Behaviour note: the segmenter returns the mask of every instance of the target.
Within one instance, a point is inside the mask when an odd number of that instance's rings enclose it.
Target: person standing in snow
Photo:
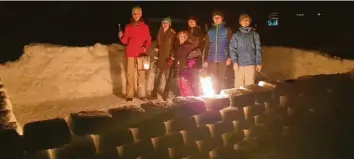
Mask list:
[[[177,82],[180,92],[180,96],[193,96],[195,95],[190,84],[191,78],[194,72],[193,72],[191,68],[193,68],[196,63],[196,59],[201,56],[201,53],[199,49],[196,49],[194,45],[188,40],[189,36],[188,31],[182,31],[177,34],[178,39],[178,43],[176,45],[172,59],[175,63],[175,71],[177,78]]]
[[[124,34],[119,30],[118,36],[120,40],[123,44],[127,45],[125,52],[126,57],[127,61],[126,74],[127,78],[127,82],[126,101],[132,101],[135,93],[135,72],[138,71],[138,78],[137,82],[138,88],[138,95],[141,100],[146,100],[145,79],[145,70],[138,68],[139,57],[146,55],[151,43],[151,38],[149,28],[147,24],[145,24],[142,18],[142,8],[138,7],[133,7],[132,12],[132,17],[130,23],[125,26]]]
[[[261,71],[262,67],[261,45],[260,40],[260,35],[256,32],[254,28],[250,27],[251,21],[251,17],[247,14],[241,14],[239,18],[239,22],[241,26],[236,33],[233,34],[229,47],[230,51],[230,55],[232,59],[234,72],[235,76],[234,87],[238,88],[241,86],[253,84],[255,83],[255,75],[256,71]]]
[[[229,43],[231,39],[232,35],[232,30],[228,27],[226,27],[223,21],[224,17],[224,13],[215,10],[212,14],[213,22],[214,22],[212,26],[209,30],[205,39],[206,51],[205,51],[203,67],[207,69],[208,75],[211,76],[214,87],[216,93],[219,93],[224,87],[227,66],[231,64],[231,60],[229,54]]]
[[[176,33],[171,27],[172,23],[172,22],[170,18],[164,18],[161,23],[161,26],[159,30],[158,34],[156,38],[156,46],[153,50],[158,54],[155,56],[156,62],[156,73],[154,87],[153,91],[151,93],[151,97],[148,99],[157,99],[157,95],[159,87],[161,82],[165,85],[164,87],[164,91],[162,96],[164,100],[167,100],[169,91],[170,91],[169,82],[168,78],[171,72],[170,65],[169,67],[168,62],[172,54],[174,43],[175,45]],[[161,81],[163,77],[164,81]]]
[[[203,30],[197,25],[197,21],[198,22],[196,17],[193,16],[188,19],[188,28],[189,40],[197,49],[202,50],[203,50],[204,46],[204,35],[205,37]],[[201,91],[200,83],[200,79],[199,72],[202,67],[202,56],[200,56],[196,59],[196,63],[193,68],[191,68],[192,73],[193,71],[190,83],[193,91],[196,96],[200,95]]]

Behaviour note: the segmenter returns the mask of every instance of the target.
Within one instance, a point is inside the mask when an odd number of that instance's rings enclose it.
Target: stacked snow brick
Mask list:
[[[21,158],[23,153],[23,148],[21,143],[21,139],[20,135],[22,135],[22,131],[21,127],[17,121],[12,111],[13,109],[12,105],[10,101],[5,88],[0,79],[0,152],[2,156],[9,156],[9,158]]]
[[[229,97],[204,98],[200,97],[177,97],[169,101],[152,101],[139,105],[128,105],[104,111],[84,111],[73,113],[66,119],[54,119],[27,123],[24,127],[24,135],[7,134],[0,136],[2,138],[19,138],[18,145],[7,151],[16,154],[23,154],[24,159],[165,159],[219,159],[250,158],[269,146],[270,141],[291,138],[293,127],[300,125],[310,119],[304,117],[313,112],[330,107],[328,100],[340,100],[340,96],[333,96],[333,92],[351,88],[346,88],[351,81],[346,74],[338,75],[320,75],[307,78],[307,77],[276,83],[269,83],[263,86],[249,85],[241,89],[232,89],[224,91]],[[344,83],[342,88],[336,87],[334,83]],[[23,148],[23,152],[19,147]]]

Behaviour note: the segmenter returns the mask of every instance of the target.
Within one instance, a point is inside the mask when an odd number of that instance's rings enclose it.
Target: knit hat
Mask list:
[[[132,8],[132,13],[136,12],[135,13],[137,12],[142,14],[142,8],[140,6],[136,6]]]
[[[216,10],[214,12],[213,10],[212,17],[213,17],[217,15],[220,16],[224,18],[224,13],[220,11]]]
[[[188,18],[188,21],[191,20],[195,21],[197,24],[198,18],[194,16],[192,16]]]
[[[251,21],[250,22],[252,21],[251,17],[247,14],[241,14],[239,18],[239,22],[240,22],[244,19],[247,18]]]
[[[164,18],[161,22],[166,22],[170,24],[171,27],[172,25],[172,21],[170,17],[168,17]]]

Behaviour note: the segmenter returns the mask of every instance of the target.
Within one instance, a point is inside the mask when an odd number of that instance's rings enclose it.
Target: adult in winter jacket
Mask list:
[[[180,91],[180,95],[183,96],[193,96],[195,95],[192,89],[190,82],[193,73],[191,68],[196,64],[196,59],[201,56],[201,52],[197,49],[195,47],[188,39],[188,32],[186,31],[182,31],[177,34],[178,39],[178,43],[176,48],[174,52],[173,58],[176,65],[175,70],[176,68],[177,83]]]
[[[194,46],[200,50],[200,51],[204,49],[204,38],[205,36],[203,31],[198,24],[197,25],[198,19],[195,17],[193,16],[188,19],[188,28],[189,40]],[[200,95],[201,90],[200,83],[200,79],[199,72],[202,67],[202,56],[200,56],[200,57],[196,59],[196,63],[194,67],[190,70],[193,72],[190,83],[193,91],[195,95]]]
[[[170,18],[164,18],[162,21],[158,34],[156,38],[156,46],[154,50],[157,53],[155,57],[156,61],[156,74],[155,79],[154,88],[151,94],[151,98],[149,99],[156,99],[157,97],[158,89],[160,85],[161,82],[166,85],[164,87],[164,92],[162,96],[164,100],[167,100],[170,86],[169,88],[168,86],[169,84],[167,80],[171,71],[170,66],[169,68],[168,62],[171,57],[176,37],[176,33],[171,27],[172,23]],[[163,79],[166,81],[162,82],[162,80]]]
[[[119,38],[122,43],[127,45],[125,51],[127,61],[126,74],[127,78],[127,82],[126,101],[132,101],[134,96],[135,84],[135,72],[138,72],[138,78],[137,82],[138,88],[138,95],[141,100],[146,100],[145,79],[145,70],[138,67],[138,64],[141,60],[141,56],[146,55],[151,43],[151,38],[149,28],[144,22],[142,18],[142,9],[139,7],[134,7],[132,10],[132,15],[131,22],[125,26],[124,34],[121,32],[118,33]]]
[[[216,93],[219,93],[224,87],[227,65],[231,65],[231,60],[229,54],[229,43],[231,39],[232,35],[232,31],[230,28],[226,27],[224,21],[223,23],[224,16],[222,12],[215,11],[212,15],[214,23],[208,32],[205,41],[206,49],[204,57],[204,62],[203,66],[207,69],[209,76],[211,76],[214,87]]]
[[[240,15],[239,22],[241,26],[236,33],[233,34],[229,47],[230,51],[230,55],[232,59],[235,76],[235,82],[234,84],[235,88],[239,88],[240,86],[247,85],[255,83],[255,75],[256,71],[261,71],[262,67],[261,47],[260,38],[259,34],[254,29],[250,27],[251,19],[250,15],[245,14]]]

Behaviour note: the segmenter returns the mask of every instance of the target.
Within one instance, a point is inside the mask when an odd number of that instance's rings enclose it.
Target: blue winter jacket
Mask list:
[[[208,55],[204,58],[209,62],[225,62],[229,56],[229,42],[231,38],[232,34],[232,33],[231,29],[227,28],[224,24],[215,25],[214,23],[212,27],[208,32],[208,40],[207,45],[210,45],[207,47],[208,51],[207,50]]]
[[[260,36],[259,35],[253,28],[249,27],[240,27],[238,31],[232,35],[232,37],[229,45],[230,55],[233,63],[236,63],[240,65],[238,66],[259,65],[262,63],[261,50]]]

